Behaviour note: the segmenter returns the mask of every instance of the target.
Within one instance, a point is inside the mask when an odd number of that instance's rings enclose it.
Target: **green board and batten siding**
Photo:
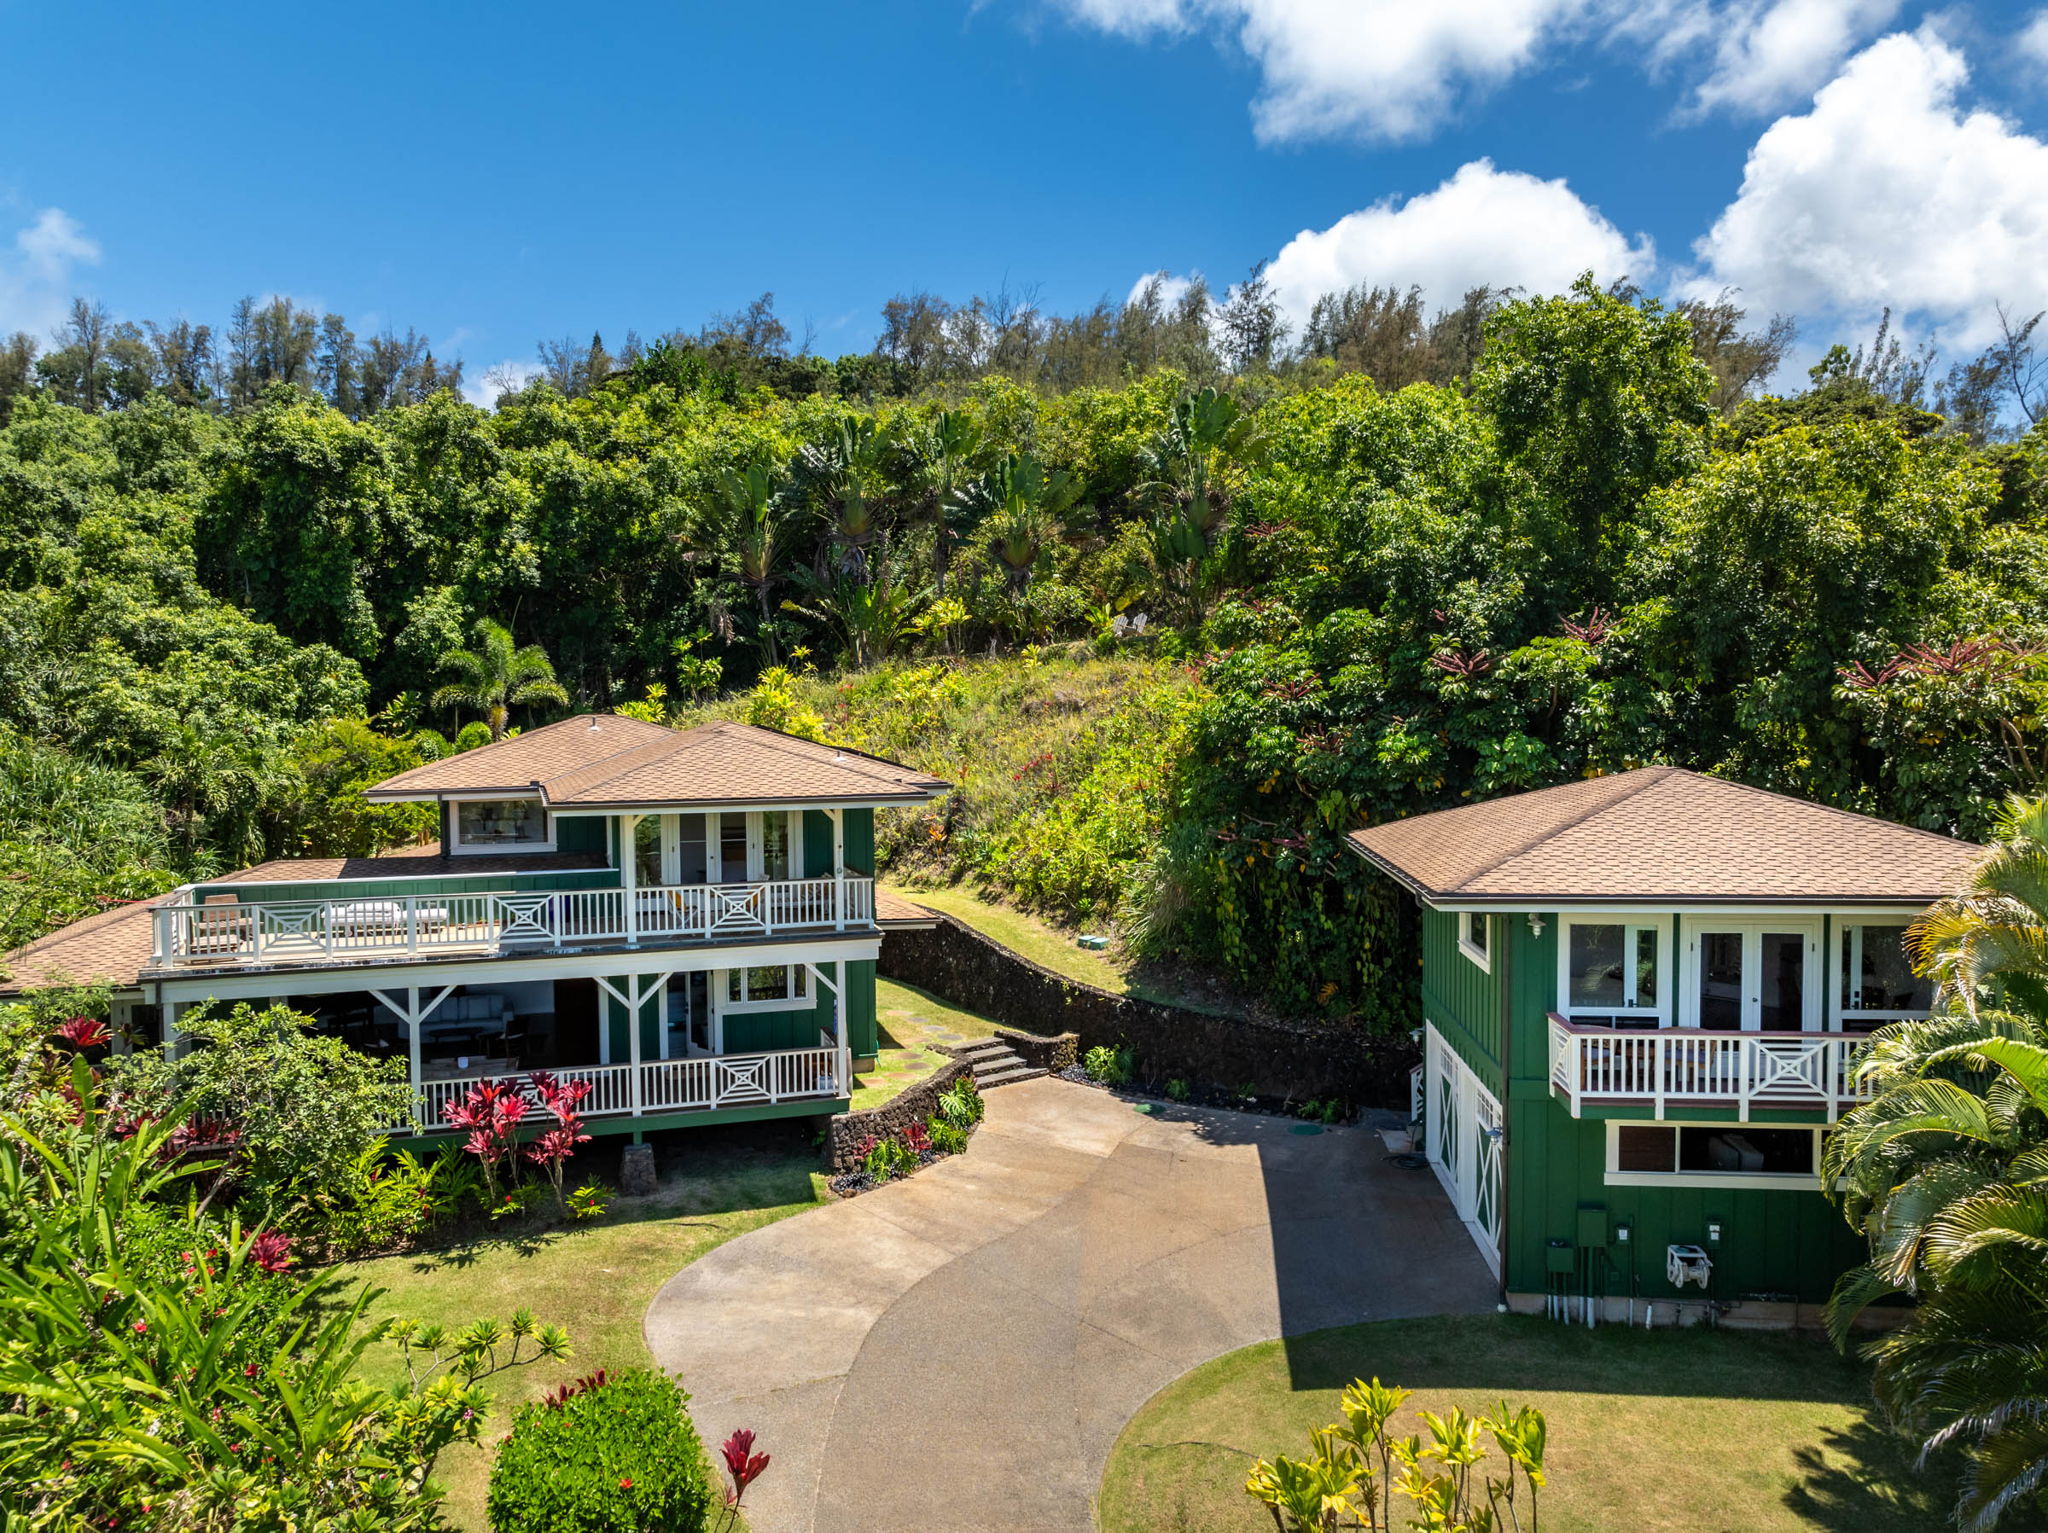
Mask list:
[[[1503,1013],[1498,965],[1491,974],[1467,958],[1458,943],[1459,916],[1426,908],[1422,919],[1423,962],[1423,1014],[1496,1098],[1502,1090],[1502,1035]],[[1494,917],[1495,938],[1506,923]]]
[[[1428,909],[1424,914],[1423,1002],[1426,1016],[1507,1108],[1506,1286],[1515,1293],[1544,1292],[1549,1240],[1578,1241],[1581,1209],[1601,1208],[1611,1238],[1606,1250],[1606,1284],[1615,1296],[1627,1294],[1632,1262],[1639,1295],[1652,1300],[1676,1297],[1664,1275],[1667,1244],[1705,1244],[1709,1221],[1722,1225],[1722,1239],[1711,1248],[1715,1263],[1714,1297],[1791,1296],[1808,1303],[1825,1300],[1838,1274],[1865,1259],[1862,1244],[1820,1190],[1607,1186],[1607,1120],[1643,1121],[1654,1116],[1648,1109],[1587,1108],[1578,1120],[1550,1091],[1548,1013],[1556,1004],[1558,924],[1546,915],[1538,933],[1524,912],[1492,917],[1489,973],[1470,961],[1457,945],[1457,916]],[[1726,1123],[1733,1113],[1692,1109],[1668,1114],[1667,1122]],[[1816,1113],[1757,1113],[1758,1123],[1817,1124]],[[1621,1222],[1632,1228],[1629,1244],[1613,1243],[1610,1231]],[[1497,1057],[1506,1020],[1506,1090]]]

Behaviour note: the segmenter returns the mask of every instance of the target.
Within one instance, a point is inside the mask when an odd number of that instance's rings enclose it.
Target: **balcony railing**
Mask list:
[[[830,1045],[804,1049],[558,1069],[548,1072],[561,1081],[587,1081],[591,1088],[577,1109],[583,1117],[629,1116],[762,1105],[798,1100],[843,1098],[849,1094],[850,1062],[846,1052]],[[451,1133],[444,1110],[482,1083],[524,1084],[530,1077],[522,1073],[420,1082],[415,1124],[396,1128],[395,1132]],[[528,1122],[546,1116],[537,1100],[525,1115]]]
[[[864,927],[873,923],[872,880],[830,877],[809,880],[548,892],[501,892],[168,904],[155,911],[153,961],[156,966],[328,962],[503,951],[542,951],[643,940],[716,940]]]
[[[1577,1117],[1585,1104],[1647,1106],[1661,1119],[1669,1107],[1734,1107],[1745,1121],[1754,1109],[1822,1109],[1835,1118],[1865,1097],[1855,1073],[1866,1038],[1844,1033],[1724,1032],[1689,1028],[1632,1030],[1579,1026],[1553,1011],[1550,1015],[1550,1078]]]

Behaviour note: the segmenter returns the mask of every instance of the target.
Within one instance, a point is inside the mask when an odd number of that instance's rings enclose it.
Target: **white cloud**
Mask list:
[[[1960,54],[1925,30],[1886,37],[1860,53],[1816,95],[1808,113],[1780,118],[1761,135],[1749,154],[1740,192],[1694,249],[1702,265],[1689,288],[1704,293],[1735,285],[1750,308],[1862,323],[1887,304],[1949,349],[1974,349],[1989,340],[2000,300],[2028,313],[2048,305],[2048,145],[1988,111],[1966,111],[1957,101],[1969,73]]]
[[[462,390],[463,397],[473,405],[486,410],[492,409],[501,393],[517,391],[545,371],[537,362],[523,359],[506,359],[478,372],[465,368]]]
[[[2034,12],[2028,23],[2016,36],[2016,46],[2023,57],[2044,68],[2048,68],[2048,7]]]
[[[1890,22],[1900,6],[1896,0],[1748,0],[1729,7],[1719,21],[1711,71],[1693,93],[1692,108],[1700,114],[1717,110],[1759,114],[1781,110],[1804,99],[1833,74],[1855,46]]]
[[[1689,110],[1765,112],[1782,108],[1819,84],[1851,49],[1889,21],[1900,0],[1427,0],[1054,0],[1076,21],[1122,37],[1177,36],[1205,27],[1228,35],[1261,72],[1261,89],[1251,108],[1261,141],[1356,136],[1394,140],[1420,138],[1455,113],[1463,100],[1551,60],[1566,44],[1589,41],[1626,53],[1656,75],[1676,71],[1695,80]]]
[[[101,249],[74,218],[55,207],[41,210],[29,224],[16,232],[13,254],[0,255],[0,335],[24,330],[47,343],[48,332],[61,321],[70,301],[76,268],[99,263]]]
[[[1284,312],[1299,327],[1317,297],[1361,282],[1403,288],[1419,284],[1432,304],[1453,304],[1467,289],[1480,285],[1519,286],[1536,293],[1562,292],[1581,272],[1591,269],[1603,283],[1625,275],[1642,282],[1655,268],[1654,248],[1646,236],[1633,241],[1561,180],[1544,180],[1522,172],[1497,170],[1489,160],[1469,162],[1435,189],[1398,204],[1392,197],[1343,218],[1326,230],[1304,230],[1285,245],[1266,270]]]
[[[1192,277],[1177,275],[1162,269],[1143,274],[1134,281],[1124,301],[1127,306],[1139,300],[1149,285],[1157,281],[1159,303],[1169,309],[1180,301],[1192,285]]]

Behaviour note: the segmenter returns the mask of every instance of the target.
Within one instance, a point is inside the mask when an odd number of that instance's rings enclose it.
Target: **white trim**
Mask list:
[[[1490,947],[1494,933],[1492,925],[1492,911],[1468,911],[1457,913],[1457,944],[1460,952],[1482,971],[1490,973]],[[1480,914],[1486,923],[1483,929],[1487,946],[1483,948],[1475,945],[1469,940],[1468,921],[1471,914]]]
[[[816,1006],[816,993],[809,988],[808,978],[813,966],[808,962],[793,962],[786,964],[728,965],[714,974],[714,980],[720,999],[721,1014],[735,1014],[798,1011]],[[734,977],[738,977],[742,992],[746,990],[746,971],[751,968],[784,968],[790,994],[757,1000],[752,998],[733,1000],[729,993]],[[804,987],[804,994],[796,993],[800,984]]]
[[[1671,936],[1672,915],[1645,911],[1587,911],[1571,910],[1558,913],[1555,1010],[1568,1018],[1632,1015],[1639,1017],[1654,1012],[1658,1027],[1670,1027],[1673,1016],[1675,956],[1665,939]],[[1620,925],[1624,932],[1623,963],[1628,968],[1633,944],[1632,933],[1649,929],[1657,940],[1657,992],[1650,1006],[1624,1004],[1616,1007],[1593,1006],[1573,1007],[1570,998],[1570,929],[1577,925]]]
[[[1894,914],[1910,919],[1922,914],[1926,905],[1890,901],[1854,904],[1759,903],[1751,901],[1721,903],[1681,899],[1621,903],[1610,898],[1561,901],[1552,897],[1538,901],[1533,898],[1525,901],[1424,901],[1433,909],[1449,913],[1486,912],[1494,914],[1605,913],[1623,911],[1633,914],[1696,915],[1743,919],[1817,918],[1826,916],[1880,919]]]
[[[361,990],[456,983],[466,985],[704,970],[840,960],[878,959],[882,939],[866,936],[734,947],[613,950],[604,953],[542,956],[529,958],[383,965],[367,964],[353,968],[290,970],[268,969],[252,973],[153,979],[146,984],[164,1003],[268,996],[281,988],[292,994],[312,995]]]
[[[447,838],[442,851],[448,856],[481,856],[514,853],[553,853],[557,851],[557,832],[553,816],[543,796],[533,792],[446,795],[445,800],[452,810],[446,817]],[[541,808],[546,835],[541,841],[500,842],[467,845],[461,840],[460,806],[467,803],[534,803]]]
[[[1763,1031],[1817,1033],[1825,1029],[1827,968],[1822,947],[1822,922],[1820,916],[1780,915],[1759,919],[1740,919],[1690,915],[1681,922],[1683,986],[1674,1015],[1678,1027],[1700,1029],[1700,937],[1705,934],[1739,934],[1742,939],[1742,991],[1758,988],[1758,994],[1739,996],[1742,1033]],[[1766,933],[1802,935],[1806,943],[1806,960],[1801,992],[1802,1012],[1798,1028],[1765,1028],[1761,1019],[1762,937]]]
[[[1821,1126],[1792,1123],[1654,1121],[1609,1119],[1606,1123],[1603,1185],[1619,1187],[1692,1189],[1697,1190],[1779,1190],[1820,1192]],[[1804,1131],[1812,1134],[1814,1171],[1806,1173],[1730,1172],[1623,1172],[1618,1169],[1620,1129],[1626,1126],[1670,1130],[1676,1137],[1685,1130]],[[1674,1136],[1674,1152],[1679,1141]]]

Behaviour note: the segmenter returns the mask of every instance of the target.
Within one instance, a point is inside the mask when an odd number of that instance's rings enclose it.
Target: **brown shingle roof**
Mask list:
[[[1446,903],[1499,903],[1535,908],[1554,903],[1925,903],[1952,890],[1980,849],[1970,843],[1669,766],[1659,766],[1542,789],[1354,831],[1349,842],[1364,856],[1427,898]]]
[[[874,890],[874,909],[876,924],[886,928],[936,926],[939,918],[936,913],[892,891],[877,885]]]
[[[605,869],[610,863],[602,854],[562,853],[492,853],[450,857],[441,855],[438,843],[425,846],[390,850],[368,857],[279,859],[199,882],[208,885],[286,882],[314,882],[456,876],[467,875],[509,877],[515,874]]]
[[[118,987],[135,985],[141,969],[147,965],[153,944],[151,911],[173,895],[166,895],[109,909],[66,926],[15,950],[0,965],[0,994],[9,994],[59,983],[111,983]]]
[[[537,789],[553,807],[609,808],[660,805],[826,802],[849,800],[925,801],[950,785],[942,780],[880,758],[739,723],[720,721],[681,731],[613,715],[583,715],[397,775],[365,791],[374,800],[429,798],[439,794]]]

